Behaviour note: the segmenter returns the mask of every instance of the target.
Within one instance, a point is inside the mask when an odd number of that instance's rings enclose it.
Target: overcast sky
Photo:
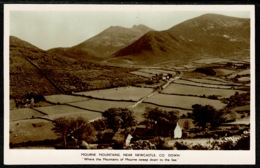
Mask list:
[[[171,28],[171,27],[188,19],[196,17],[206,13],[214,13],[237,17],[248,18],[250,17],[250,11],[209,11],[173,10],[138,10],[89,10],[85,11],[60,11],[56,10],[46,11],[35,11],[10,11],[10,34],[28,42],[29,42],[38,47],[45,50],[56,47],[70,47],[82,42],[91,37],[96,35],[110,26],[120,26],[129,28],[134,25],[143,24],[156,30],[163,30]]]

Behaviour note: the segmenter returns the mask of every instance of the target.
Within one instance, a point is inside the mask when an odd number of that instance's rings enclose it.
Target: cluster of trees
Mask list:
[[[227,107],[232,108],[234,108],[240,106],[249,105],[250,103],[250,93],[248,92],[244,93],[240,93],[236,92],[236,93],[228,98],[223,98],[222,101],[223,103],[227,104]]]
[[[144,123],[146,124],[147,128],[152,129],[155,131],[155,134],[163,136],[168,136],[170,131],[171,138],[172,137],[174,136],[173,132],[178,121],[179,117],[179,112],[177,111],[168,111],[157,108],[159,107],[153,108],[147,107],[145,110],[145,114],[144,112],[143,116],[145,120]]]
[[[192,106],[193,109],[192,114],[193,120],[194,118],[193,123],[200,128],[203,129],[210,127],[211,128],[215,128],[227,120],[226,118],[227,114],[229,114],[231,113],[228,108],[225,108],[220,110],[216,110],[213,106],[209,105],[205,105],[205,106],[198,104],[196,104]]]
[[[76,145],[80,145],[80,144],[82,141],[91,142],[96,140],[95,130],[91,124],[85,119],[81,117],[77,118],[59,118],[52,121],[52,122],[54,126],[52,129],[57,135],[63,138],[64,145],[66,148],[68,138],[74,139],[74,143],[75,141]]]
[[[119,128],[126,130],[136,125],[137,123],[135,119],[134,113],[129,109],[127,108],[111,108],[103,112],[102,115],[105,119],[106,121],[107,127],[111,129],[115,132],[117,132]]]

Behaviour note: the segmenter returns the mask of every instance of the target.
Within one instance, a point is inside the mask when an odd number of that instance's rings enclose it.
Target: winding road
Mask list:
[[[179,75],[175,76],[174,78],[170,78],[162,87],[161,89],[157,90],[155,90],[151,93],[146,96],[143,97],[132,105],[128,106],[127,108],[131,109],[135,107],[139,104],[141,103],[148,98],[152,96],[156,93],[157,93],[162,90],[166,88],[169,84],[175,80],[177,80],[181,78],[182,77],[182,73],[180,71]]]

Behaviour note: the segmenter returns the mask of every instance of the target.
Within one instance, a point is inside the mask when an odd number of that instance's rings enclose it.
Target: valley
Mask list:
[[[14,36],[10,36],[10,148],[79,148],[83,146],[70,139],[72,135],[67,134],[65,138],[71,146],[62,146],[63,138],[53,131],[54,123],[59,118],[80,118],[86,120],[94,128],[96,140],[91,140],[83,149],[136,149],[133,143],[146,140],[153,143],[159,136],[168,146],[157,145],[157,149],[180,149],[180,143],[185,142],[201,141],[205,143],[208,138],[215,138],[220,142],[223,137],[242,136],[246,131],[250,131],[250,64],[249,39],[250,33],[249,20],[212,14],[208,14],[184,22],[164,31],[156,31],[144,25],[133,26],[132,28],[124,28],[117,26],[110,27],[99,34],[79,44],[69,48],[56,48],[45,51]],[[114,123],[109,123],[109,118],[105,116],[110,109],[114,113],[121,111],[131,111],[133,122],[131,126],[114,128],[118,123],[118,127],[129,121],[121,121],[126,115],[114,119]],[[214,111],[215,118],[219,117],[219,121],[205,121],[211,117],[206,117],[208,111]],[[132,146],[120,139],[129,134],[133,136]],[[196,117],[196,108],[205,108],[205,116]],[[149,110],[161,115],[154,118],[146,118]],[[180,133],[173,133],[172,127],[177,128],[178,125],[181,129],[181,136],[177,137]],[[105,140],[106,134],[111,134],[115,137],[121,135],[122,137]],[[169,120],[167,115],[172,115]],[[168,122],[168,125],[161,124]],[[79,139],[83,141],[89,140]]]

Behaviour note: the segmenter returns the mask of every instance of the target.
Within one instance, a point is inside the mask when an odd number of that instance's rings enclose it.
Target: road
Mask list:
[[[171,78],[163,85],[161,89],[157,90],[155,90],[151,93],[146,96],[143,97],[138,101],[132,105],[131,105],[126,108],[130,108],[131,109],[135,107],[139,104],[141,103],[148,98],[149,98],[154,95],[154,94],[159,92],[160,91],[161,91],[166,88],[169,84],[175,80],[177,80],[181,78],[182,74],[180,71],[180,74],[177,76],[173,78]]]

